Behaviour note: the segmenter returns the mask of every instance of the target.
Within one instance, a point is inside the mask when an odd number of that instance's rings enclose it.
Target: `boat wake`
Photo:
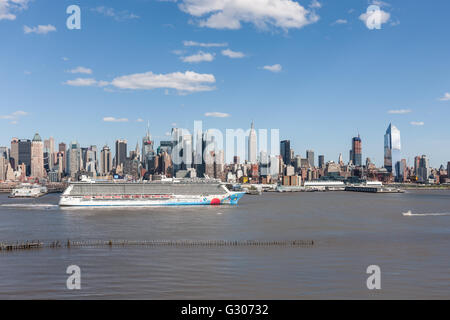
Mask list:
[[[450,213],[429,213],[413,214],[410,209],[408,212],[404,213],[401,214],[404,216],[450,216]]]
[[[24,204],[17,203],[13,203],[15,204],[0,204],[0,207],[12,208],[31,209],[56,209],[60,206],[53,204],[35,204],[27,203],[29,204],[22,203]]]

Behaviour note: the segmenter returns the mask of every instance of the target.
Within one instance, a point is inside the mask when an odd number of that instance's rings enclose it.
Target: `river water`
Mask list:
[[[0,299],[7,299],[304,299],[450,299],[450,191],[409,191],[404,194],[373,194],[342,192],[312,193],[266,193],[261,196],[245,196],[238,206],[222,207],[195,207],[128,209],[61,209],[57,206],[58,194],[48,195],[36,200],[8,199],[6,195],[0,195],[0,241],[111,240],[314,240],[314,245],[309,247],[123,247],[41,249],[0,253]],[[68,290],[66,269],[71,264],[81,268],[81,290]],[[369,276],[366,271],[371,264],[381,268],[381,290],[368,290],[366,281]],[[401,214],[410,210],[412,214],[408,216]]]

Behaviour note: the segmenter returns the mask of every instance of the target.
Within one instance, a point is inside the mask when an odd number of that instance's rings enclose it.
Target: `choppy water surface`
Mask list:
[[[340,192],[321,193],[267,194],[260,196],[245,196],[237,207],[148,208],[144,209],[60,209],[57,205],[58,195],[48,195],[36,200],[8,199],[6,195],[0,195],[0,241],[42,240],[47,241],[74,239],[87,240],[282,240],[315,240],[314,247],[134,247],[49,249],[9,252],[0,252],[0,298],[7,299],[21,298],[46,299],[62,298],[165,299],[244,299],[381,298],[450,298],[450,191],[411,191],[405,194],[371,194]],[[66,267],[73,264],[81,267],[82,290],[77,291],[66,290]],[[382,273],[381,291],[369,291],[366,286],[366,270],[369,265],[379,265]]]

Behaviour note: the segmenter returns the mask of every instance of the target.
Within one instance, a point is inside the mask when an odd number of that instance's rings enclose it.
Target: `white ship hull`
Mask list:
[[[143,207],[166,206],[185,206],[216,205],[237,204],[237,203],[244,193],[231,193],[227,195],[208,196],[206,197],[196,196],[189,197],[183,196],[173,196],[169,198],[157,200],[158,199],[103,199],[99,198],[95,199],[91,198],[71,197],[62,197],[59,203],[60,206],[94,207]]]
[[[244,192],[231,192],[223,186],[216,186],[220,192],[205,195],[193,194],[185,194],[161,193],[163,186],[166,187],[165,191],[171,190],[171,186],[164,185],[160,187],[158,185],[138,184],[103,184],[83,185],[79,186],[75,185],[78,189],[74,190],[73,185],[69,186],[62,195],[60,199],[59,205],[63,207],[140,207],[175,206],[191,206],[214,205],[233,205],[238,203],[239,199],[243,196]],[[177,185],[177,187],[182,187],[181,190],[186,189],[192,190],[199,184],[184,186]],[[120,193],[116,192],[116,188],[120,189],[125,188],[125,193]],[[95,188],[91,192],[91,187]],[[142,190],[142,192],[137,191]]]

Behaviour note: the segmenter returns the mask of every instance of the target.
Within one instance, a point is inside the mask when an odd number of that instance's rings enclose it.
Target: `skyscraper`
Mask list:
[[[48,159],[48,166],[51,171],[52,169],[55,161],[54,148],[54,139],[55,138],[51,137],[47,140],[44,140],[44,153],[47,153]]]
[[[100,161],[101,169],[101,174],[103,175],[107,175],[112,169],[112,155],[110,149],[107,145],[105,145],[102,150],[101,153]]]
[[[391,123],[388,128],[384,137],[384,165],[388,172],[392,173],[394,177],[398,178],[397,177],[399,173],[399,169],[401,158],[401,148],[400,131],[394,126]]]
[[[116,169],[119,165],[123,165],[124,164],[127,157],[127,140],[120,140],[120,139],[116,141],[115,146],[115,158],[116,164],[115,162]]]
[[[256,163],[257,161],[257,137],[256,132],[254,126],[254,122],[252,121],[248,139],[248,159],[249,163]]]
[[[450,180],[450,160],[447,164],[447,178],[449,178]]]
[[[66,167],[69,174],[72,178],[75,177],[78,172],[81,168],[81,150],[79,145],[77,141],[73,141],[69,146],[67,157],[67,162],[68,162]]]
[[[352,141],[352,146],[351,155],[350,159],[354,165],[358,167],[362,166],[362,141],[359,134],[358,135],[358,136],[353,138]]]
[[[427,182],[430,175],[429,161],[426,155],[422,155],[420,158],[419,163],[418,173],[417,175],[420,182]]]
[[[318,160],[319,168],[323,168],[325,163],[324,160],[324,155],[319,155]]]
[[[291,162],[291,154],[290,149],[291,151],[290,144],[290,140],[284,140],[280,142],[280,150],[281,156],[283,160],[284,164],[289,165]]]
[[[58,149],[60,154],[62,154],[62,161],[60,165],[62,172],[66,172],[66,167],[67,163],[66,154],[67,150],[66,148],[66,144],[62,142],[62,143],[59,144]]]
[[[308,161],[310,167],[314,167],[315,164],[314,159],[314,151],[312,150],[307,150],[306,153],[306,157]]]
[[[155,159],[156,155],[154,149],[154,144],[151,138],[150,132],[149,129],[149,125],[148,123],[146,136],[142,138],[142,161],[144,164],[144,168],[148,171],[154,170],[155,168]]]
[[[6,180],[6,176],[7,166],[8,163],[5,157],[4,158],[2,154],[0,154],[0,181],[4,181]]]
[[[14,138],[11,140],[10,157],[10,163],[13,169],[16,171],[19,164],[19,140],[18,138]]]
[[[42,179],[44,176],[44,148],[42,140],[39,134],[37,133],[36,133],[31,143],[31,176],[37,178]]]
[[[18,144],[18,163],[16,164],[16,168],[23,163],[25,166],[26,175],[29,176],[31,172],[31,141],[28,139],[19,139]]]

